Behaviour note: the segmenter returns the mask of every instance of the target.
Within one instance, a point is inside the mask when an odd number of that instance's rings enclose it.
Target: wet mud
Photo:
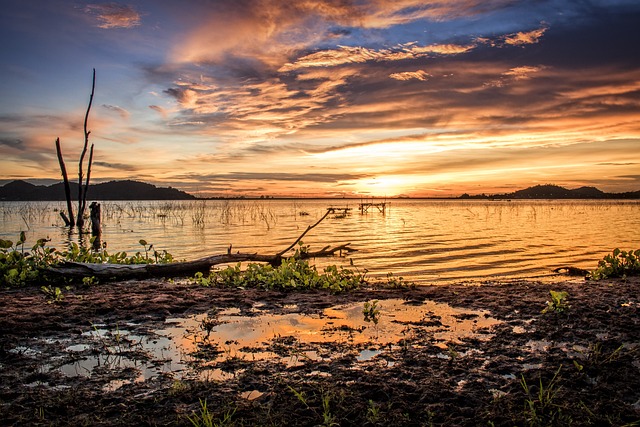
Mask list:
[[[612,281],[559,280],[553,283],[522,281],[416,287],[412,289],[366,289],[339,295],[321,292],[284,293],[254,290],[204,288],[186,283],[161,281],[134,281],[65,290],[63,300],[54,302],[37,288],[0,291],[0,425],[142,425],[157,426],[220,425],[498,425],[625,425],[640,422],[640,279]],[[565,310],[542,312],[550,300],[550,290],[567,292]]]

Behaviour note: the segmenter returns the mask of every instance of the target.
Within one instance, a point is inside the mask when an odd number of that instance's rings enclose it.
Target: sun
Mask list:
[[[355,193],[377,197],[383,197],[385,196],[392,197],[404,194],[414,188],[415,184],[410,177],[396,176],[376,176],[378,177],[364,179],[355,184]]]

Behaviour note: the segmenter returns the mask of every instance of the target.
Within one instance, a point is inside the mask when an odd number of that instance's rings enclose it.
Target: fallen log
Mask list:
[[[196,260],[163,264],[105,264],[70,262],[66,262],[57,266],[49,267],[47,271],[55,274],[78,278],[87,277],[95,277],[102,280],[114,280],[137,279],[160,277],[190,276],[198,272],[207,274],[214,265],[242,262],[265,262],[276,266],[280,264],[283,258],[280,254],[268,255],[253,253],[229,253],[210,256]],[[327,246],[319,251],[309,252],[302,252],[298,255],[300,259],[306,259],[332,256],[338,253],[355,251],[349,243],[331,248]]]
[[[49,267],[46,271],[53,274],[76,278],[89,277],[95,277],[103,281],[114,280],[137,279],[160,277],[166,277],[189,276],[199,272],[207,274],[214,265],[242,262],[264,262],[276,266],[280,266],[285,253],[293,248],[301,239],[305,235],[327,217],[329,211],[317,222],[306,229],[295,242],[284,250],[272,255],[253,253],[231,253],[231,245],[226,254],[213,255],[196,260],[163,264],[107,264],[68,262]],[[357,251],[348,243],[334,247],[327,246],[318,251],[300,251],[297,256],[301,259],[306,259],[332,256],[338,253]]]

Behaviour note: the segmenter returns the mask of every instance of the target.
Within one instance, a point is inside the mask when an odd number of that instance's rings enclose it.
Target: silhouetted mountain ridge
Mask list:
[[[560,186],[549,184],[544,185],[538,185],[510,193],[492,196],[496,198],[521,199],[619,199],[629,199],[640,198],[640,191],[621,193],[606,193],[594,187],[585,186],[574,189],[568,189]]]
[[[157,187],[151,184],[130,180],[112,181],[90,185],[87,195],[89,200],[182,200],[195,199],[195,196],[171,187]],[[34,185],[21,180],[17,180],[0,187],[0,200],[15,201],[65,201],[64,186],[62,182],[47,186]],[[72,200],[77,200],[78,192],[78,183],[70,183]]]

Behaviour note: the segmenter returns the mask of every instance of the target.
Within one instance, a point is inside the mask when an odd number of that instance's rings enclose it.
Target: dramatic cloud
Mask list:
[[[454,55],[464,53],[473,49],[474,45],[468,45],[464,46],[451,44],[443,45],[418,46],[413,43],[409,43],[392,49],[386,49],[376,50],[359,47],[338,46],[338,49],[320,51],[316,53],[307,55],[297,59],[294,63],[287,63],[277,71],[285,72],[312,67],[324,67],[337,66],[345,64],[362,63],[370,61],[396,61],[421,58],[427,57],[429,53],[444,55]]]
[[[5,158],[1,168],[6,176],[30,168],[43,176],[58,176],[53,142],[58,135],[70,156],[81,151],[83,118],[86,108],[86,86],[77,84],[88,64],[99,63],[96,99],[101,107],[92,110],[89,124],[96,147],[97,174],[148,177],[211,192],[272,191],[282,194],[425,194],[429,191],[482,189],[538,182],[587,182],[590,177],[613,187],[628,188],[633,181],[619,177],[637,175],[640,101],[639,57],[628,49],[640,43],[640,5],[632,0],[527,2],[508,0],[239,0],[132,1],[120,3],[85,2],[80,8],[64,7],[64,0],[51,0],[44,11],[13,1],[0,32],[13,48],[3,51],[0,147]],[[103,29],[137,28],[133,31],[98,31],[81,24],[88,16]],[[57,65],[39,70],[36,63]],[[17,17],[31,16],[30,26]]]
[[[307,81],[295,81],[287,82],[274,78],[259,82],[242,82],[222,88],[214,84],[207,86],[199,82],[191,84],[184,81],[177,83],[175,87],[167,89],[165,93],[173,97],[179,103],[184,121],[179,118],[177,123],[207,123],[215,127],[217,132],[227,131],[233,139],[242,133],[244,142],[259,141],[293,133],[297,130],[328,121],[331,116],[324,110],[328,106],[335,107],[342,103],[338,88],[346,84],[346,77],[340,77],[340,73],[336,73],[330,78],[317,78]]]
[[[246,58],[272,67],[283,63],[286,59],[314,46],[336,38],[350,35],[351,31],[345,28],[374,29],[384,29],[423,20],[439,21],[479,15],[503,8],[510,4],[512,0],[454,0],[450,1],[434,0],[429,1],[409,0],[380,0],[372,2],[356,2],[341,0],[311,0],[291,2],[283,2],[279,0],[246,0],[241,2],[214,2],[209,12],[198,18],[200,22],[186,40],[174,49],[172,56],[177,62],[217,62],[234,57]]]
[[[131,28],[140,25],[141,21],[140,15],[132,6],[116,3],[103,3],[101,4],[90,4],[85,7],[85,12],[93,16],[98,22],[98,27],[106,29],[121,28]]]

